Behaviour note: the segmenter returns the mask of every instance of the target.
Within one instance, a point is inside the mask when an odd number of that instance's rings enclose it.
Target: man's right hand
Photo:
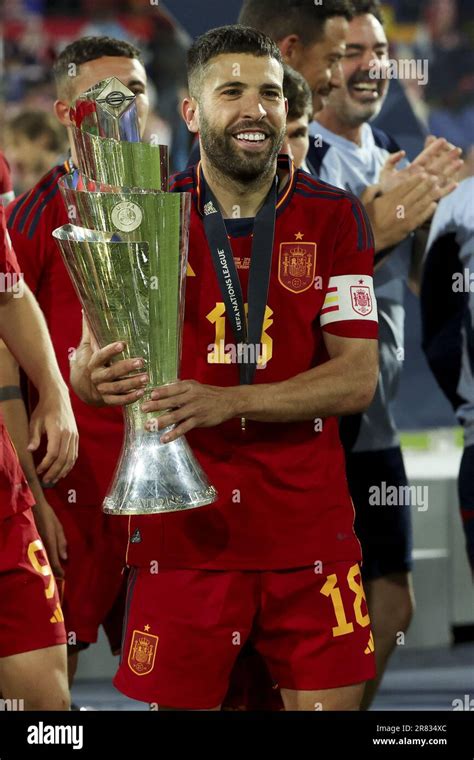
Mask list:
[[[143,369],[144,363],[143,359],[137,358],[125,359],[111,363],[114,358],[123,353],[126,346],[122,343],[114,343],[93,352],[88,363],[88,370],[91,384],[94,389],[95,395],[101,398],[103,404],[113,406],[122,406],[130,404],[143,397],[149,379],[147,374],[137,374],[137,370]]]
[[[79,398],[90,405],[99,406],[111,405],[120,406],[132,403],[143,396],[143,389],[149,381],[147,375],[136,375],[137,370],[143,366],[143,360],[137,358],[120,361],[111,365],[112,359],[124,352],[125,347],[123,343],[113,343],[99,350],[84,315],[83,320],[83,331],[81,341],[70,363],[70,381],[73,388]],[[126,378],[130,373],[134,373],[133,377]]]

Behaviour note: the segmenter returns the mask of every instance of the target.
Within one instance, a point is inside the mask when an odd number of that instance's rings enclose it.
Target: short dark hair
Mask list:
[[[351,0],[354,7],[354,15],[357,16],[369,14],[372,15],[383,25],[384,22],[383,17],[383,12],[380,0]]]
[[[287,121],[294,121],[299,119],[306,114],[311,120],[313,112],[313,100],[311,91],[305,78],[291,67],[286,64],[284,66],[284,74],[283,87],[284,95],[288,101],[288,108]]]
[[[322,38],[327,19],[340,15],[349,21],[353,18],[353,9],[351,0],[325,0],[320,4],[316,4],[314,0],[245,0],[239,15],[239,23],[253,27],[265,33],[277,42],[292,34],[297,34],[304,45],[309,45]]]
[[[131,59],[137,59],[143,64],[142,54],[139,49],[126,41],[106,36],[90,36],[80,38],[67,46],[59,55],[54,63],[53,70],[58,95],[62,95],[67,89],[67,84],[71,79],[70,68],[73,63],[77,68],[82,64],[95,60],[104,56],[123,57]]]
[[[57,122],[55,118],[51,113],[39,110],[25,110],[20,112],[6,123],[6,129],[12,135],[13,139],[18,135],[23,135],[29,140],[34,141],[42,137],[46,139],[46,149],[59,155],[61,153],[66,150],[67,142],[67,134],[65,128]]]
[[[188,52],[188,76],[190,93],[194,98],[199,94],[200,84],[204,70],[211,60],[221,54],[249,54],[259,57],[270,57],[275,59],[283,66],[282,57],[279,49],[272,39],[260,31],[243,25],[229,25],[212,29],[198,38],[190,48]]]

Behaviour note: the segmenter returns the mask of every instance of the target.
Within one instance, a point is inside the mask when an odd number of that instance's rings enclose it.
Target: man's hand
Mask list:
[[[51,507],[46,501],[43,500],[37,503],[33,509],[33,514],[38,531],[46,550],[53,573],[57,578],[64,578],[64,571],[61,565],[61,560],[67,560],[67,543],[62,526]]]
[[[406,179],[389,192],[370,201],[365,198],[364,203],[367,212],[374,232],[376,251],[384,250],[397,244],[432,217],[437,207],[437,203],[442,196],[442,192],[437,183],[436,179],[425,174],[421,174]]]
[[[421,167],[418,169],[413,169],[411,165],[400,170],[396,167],[399,163],[406,155],[406,151],[399,151],[388,156],[385,163],[380,172],[378,186],[379,192],[384,193],[389,192],[397,187],[409,177],[417,173],[421,173]]]
[[[457,147],[450,143],[444,138],[437,138],[431,135],[426,138],[424,150],[412,161],[411,166],[417,169],[421,169],[431,175],[436,177],[439,185],[443,192],[441,198],[453,191],[458,183],[456,181],[460,172],[464,165],[464,161],[461,159],[462,149]]]
[[[83,330],[80,344],[76,350],[70,365],[70,381],[74,390],[81,400],[91,405],[100,406],[122,406],[135,402],[144,395],[144,389],[148,383],[148,374],[136,374],[144,365],[143,359],[137,358],[121,360],[111,364],[112,360],[124,352],[126,345],[122,343],[109,344],[100,350],[95,340],[83,314]]]
[[[137,374],[137,371],[144,367],[144,359],[138,358],[124,359],[110,364],[113,358],[123,353],[126,346],[122,343],[113,343],[93,352],[88,363],[87,371],[94,394],[101,399],[103,404],[113,406],[122,406],[130,404],[144,396],[145,388],[149,382],[148,374]]]
[[[193,380],[179,382],[153,390],[150,400],[143,404],[142,411],[147,412],[163,411],[167,412],[158,418],[152,419],[145,425],[147,430],[161,430],[172,425],[177,425],[174,430],[162,437],[162,443],[168,443],[175,440],[195,427],[212,427],[236,416],[235,403],[235,389],[201,384]],[[118,343],[109,345],[93,352],[88,362],[88,372],[94,391],[102,400],[104,404],[112,406],[125,406],[142,398],[149,381],[148,374],[130,374],[142,368],[144,363],[142,359],[137,358],[122,360],[110,364],[111,360],[123,353],[124,343]]]
[[[39,402],[31,416],[29,427],[30,433],[30,440],[28,446],[28,451],[32,452],[38,449],[43,433],[47,435],[47,452],[36,470],[43,482],[47,483],[56,481],[66,476],[72,468],[77,458],[78,452],[78,433],[66,386],[63,390],[54,389],[49,395],[41,394]]]
[[[429,175],[435,178],[441,190],[440,197],[444,197],[455,189],[458,175],[464,164],[463,160],[460,158],[462,150],[453,145],[443,138],[437,138],[430,135],[426,140],[424,149],[414,160],[410,165],[398,171],[397,166],[406,155],[405,151],[400,151],[390,155],[382,168],[379,178],[378,187],[380,192],[386,193],[396,188],[405,182],[408,178],[425,174]]]
[[[161,430],[172,425],[177,425],[174,429],[162,437],[162,443],[172,442],[192,429],[198,427],[213,427],[237,416],[235,388],[205,385],[193,380],[185,380],[153,390],[150,401],[146,401],[141,408],[145,412],[161,411],[165,413],[158,418],[149,421],[146,425],[146,430]]]
[[[101,395],[96,390],[91,381],[89,368],[89,364],[94,352],[98,347],[93,337],[83,312],[81,343],[75,350],[70,362],[70,383],[76,394],[83,401],[91,405],[102,406],[104,405]]]
[[[68,390],[61,375],[44,316],[31,290],[25,284],[22,298],[10,300],[0,307],[0,334],[10,352],[35,386],[39,395],[39,402],[31,417],[29,428],[29,441],[27,451],[32,452],[38,448],[43,433],[47,434],[47,452],[36,472],[43,475],[44,482],[54,482],[63,477],[70,471],[77,457],[78,445],[78,434],[70,402]]]

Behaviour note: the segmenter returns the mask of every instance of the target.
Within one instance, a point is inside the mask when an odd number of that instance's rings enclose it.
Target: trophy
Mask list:
[[[217,495],[184,438],[165,444],[159,439],[173,427],[158,430],[156,424],[145,430],[145,423],[159,419],[160,413],[143,413],[141,407],[153,388],[177,381],[181,351],[191,198],[190,193],[168,193],[168,155],[166,146],[155,146],[140,142],[135,95],[119,80],[113,77],[99,83],[79,97],[70,109],[79,170],[60,179],[59,186],[71,222],[53,231],[93,335],[100,347],[115,342],[125,342],[125,358],[142,357],[149,380],[143,398],[124,407],[125,435],[121,455],[108,493],[103,504],[104,512],[117,515],[155,514],[195,508],[215,502]]]

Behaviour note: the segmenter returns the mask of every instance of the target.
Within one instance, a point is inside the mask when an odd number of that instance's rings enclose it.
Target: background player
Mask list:
[[[308,83],[313,97],[313,113],[320,111],[331,91],[340,86],[342,73],[340,66],[345,50],[345,42],[348,22],[352,18],[353,10],[350,0],[325,0],[317,5],[313,0],[305,0],[295,3],[290,0],[244,0],[238,19],[238,23],[260,30],[272,38],[278,45],[284,62],[300,73]]]
[[[0,412],[0,693],[4,699],[22,699],[27,710],[65,710],[69,708],[69,695],[66,664],[66,637],[58,593],[51,569],[33,518],[34,498],[18,460]],[[46,433],[48,446],[46,456],[39,467],[45,479],[54,481],[67,475],[77,458],[78,437],[67,388],[60,374],[41,311],[27,286],[16,287],[21,274],[6,231],[3,208],[0,209],[0,333],[39,392],[39,402],[33,413],[31,423],[32,443]],[[35,508],[35,516],[48,535],[50,516],[38,503]],[[0,399],[7,389],[0,387]]]
[[[68,545],[67,559],[61,557],[65,572],[64,612],[69,644],[69,668],[71,682],[77,665],[77,652],[97,639],[98,627],[103,624],[113,652],[119,652],[123,614],[123,560],[127,539],[126,520],[108,518],[101,512],[101,505],[118,459],[123,435],[122,414],[116,409],[93,409],[84,404],[73,393],[72,402],[81,437],[81,448],[77,464],[70,476],[41,495],[42,502],[52,506],[64,529]],[[28,192],[16,199],[8,208],[8,221],[11,238],[26,281],[36,295],[45,315],[63,378],[69,380],[69,361],[80,338],[82,319],[80,306],[57,245],[51,234],[54,229],[69,221],[58,187],[58,181],[66,172],[73,171],[76,157],[71,143],[71,159],[55,167]],[[126,42],[105,37],[78,39],[63,50],[54,66],[58,97],[53,109],[61,125],[70,126],[69,107],[79,94],[106,77],[117,76],[136,94],[141,128],[145,125],[148,109],[145,70],[138,50]],[[15,438],[25,440],[26,420],[21,401],[11,402],[11,431]],[[10,356],[1,355],[2,381],[11,386],[19,384],[17,366]]]

